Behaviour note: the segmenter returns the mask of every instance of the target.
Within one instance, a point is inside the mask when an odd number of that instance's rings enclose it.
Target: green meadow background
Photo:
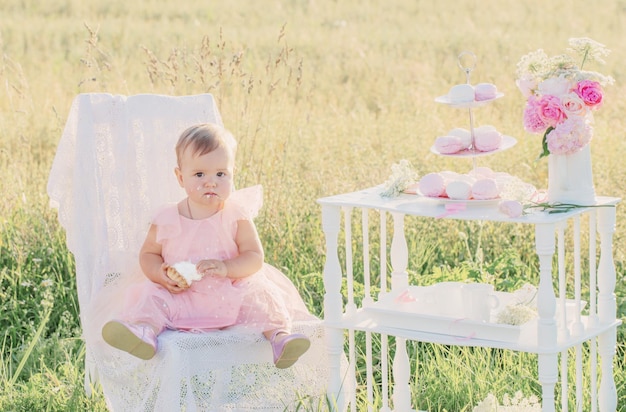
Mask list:
[[[534,161],[540,149],[539,137],[525,133],[520,122],[524,100],[515,87],[515,68],[520,56],[542,47],[550,55],[564,51],[569,37],[590,37],[612,49],[605,66],[587,67],[614,76],[616,84],[607,88],[604,107],[597,112],[592,152],[596,192],[622,198],[626,179],[626,71],[626,0],[541,0],[288,0],[170,1],[0,0],[0,355],[0,411],[106,411],[99,387],[90,398],[82,391],[84,347],[80,337],[73,259],[46,194],[47,177],[72,99],[79,93],[102,92],[117,94],[159,93],[178,95],[211,92],[216,96],[225,124],[239,139],[237,186],[263,184],[266,204],[257,222],[269,262],[285,271],[295,282],[312,312],[322,317],[324,242],[317,198],[382,183],[390,174],[392,164],[407,158],[420,174],[447,169],[467,173],[472,163],[438,157],[428,151],[435,137],[454,127],[468,127],[467,113],[436,104],[433,99],[465,79],[455,60],[461,51],[472,51],[478,58],[471,82],[494,82],[506,97],[475,112],[477,124],[491,124],[519,141],[512,150],[479,159],[481,165],[513,174],[543,189],[547,186],[547,161]],[[537,269],[530,230],[465,222],[444,222],[438,231],[428,230],[428,223],[418,222],[412,226],[410,280],[424,284],[467,277],[493,282],[499,290],[513,289],[526,281],[537,284]],[[501,400],[505,393],[541,394],[536,382],[536,359],[530,355],[485,349],[459,348],[409,343],[414,376],[414,407],[435,411],[469,411],[491,392]],[[624,275],[626,218],[623,206],[619,206],[614,253],[617,275],[618,317],[626,317]],[[620,410],[626,410],[626,335],[620,326],[614,367]],[[367,407],[361,393],[358,410]],[[380,407],[381,393],[376,394],[375,407]]]

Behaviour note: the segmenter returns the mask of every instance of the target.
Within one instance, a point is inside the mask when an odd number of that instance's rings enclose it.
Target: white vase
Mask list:
[[[592,205],[596,203],[591,160],[590,144],[588,144],[576,153],[567,155],[558,155],[552,154],[548,156],[548,201],[551,203],[568,203],[580,205]]]

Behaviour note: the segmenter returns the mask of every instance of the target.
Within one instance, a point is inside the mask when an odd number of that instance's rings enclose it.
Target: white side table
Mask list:
[[[328,393],[332,403],[340,409],[350,404],[355,411],[355,395],[343,392],[345,377],[341,375],[340,361],[343,350],[344,331],[348,331],[350,367],[355,368],[354,330],[366,332],[367,396],[371,400],[373,385],[380,385],[384,410],[408,411],[412,407],[409,386],[410,370],[405,340],[468,346],[491,347],[538,354],[538,380],[542,387],[542,409],[546,412],[555,411],[555,387],[560,375],[562,385],[561,410],[573,410],[567,405],[569,388],[567,374],[568,348],[576,347],[576,404],[582,405],[582,389],[590,391],[591,411],[612,411],[616,409],[617,397],[613,373],[617,326],[621,323],[616,317],[616,302],[614,292],[616,279],[612,244],[616,217],[615,206],[621,199],[609,197],[597,197],[597,207],[578,208],[566,213],[552,214],[537,212],[512,219],[498,211],[496,202],[477,206],[473,205],[442,218],[530,224],[535,226],[535,243],[540,269],[537,302],[538,317],[532,324],[532,329],[508,339],[506,326],[487,324],[483,335],[472,335],[464,339],[436,330],[438,323],[432,323],[430,328],[422,326],[429,322],[411,322],[411,316],[399,306],[381,311],[380,306],[386,295],[408,289],[408,249],[405,234],[405,216],[428,218],[441,218],[445,207],[436,200],[405,194],[392,199],[380,198],[380,186],[356,192],[322,198],[318,200],[322,207],[324,232],[326,240],[326,262],[324,268],[324,310],[328,336],[331,371]],[[383,362],[382,382],[373,382],[371,333],[382,334],[381,351],[387,351],[387,336],[395,336],[396,350],[392,366]],[[380,262],[391,262],[392,273],[387,275],[385,263],[380,265],[381,293],[376,297],[371,294],[369,259],[372,253],[369,238],[374,231],[378,232],[380,243]],[[587,219],[589,230],[588,272],[590,289],[588,296],[581,296],[581,261],[585,256],[581,252],[581,219]],[[360,306],[355,303],[353,252],[353,244],[361,248],[364,288]],[[591,370],[587,372],[589,385],[583,388],[583,378],[581,344],[590,343]],[[574,293],[566,299],[566,257],[573,257]],[[379,228],[369,224],[369,216],[372,210],[380,214]],[[391,244],[387,245],[387,220],[389,214],[393,220]],[[394,390],[390,400],[387,367],[393,370]],[[581,302],[585,299],[589,302],[588,316],[581,315]],[[567,319],[566,305],[574,305],[573,319]],[[353,220],[363,229],[359,235],[352,232]],[[454,327],[462,331],[464,320],[454,320]],[[347,296],[342,296],[341,287],[344,277],[347,285]],[[601,374],[599,384],[596,378],[599,363]],[[346,245],[338,245],[341,232]],[[596,243],[600,244],[600,256],[597,260]],[[566,234],[572,238],[566,251]],[[558,299],[553,286],[558,279]],[[561,358],[561,370],[559,374],[559,354]],[[553,266],[555,252],[557,264]],[[386,352],[380,358],[387,359]]]

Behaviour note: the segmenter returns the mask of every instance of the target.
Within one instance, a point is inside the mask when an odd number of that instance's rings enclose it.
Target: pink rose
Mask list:
[[[523,214],[523,205],[519,201],[513,200],[502,200],[499,205],[499,211],[504,214],[512,218],[518,217]]]
[[[574,91],[583,101],[587,106],[594,108],[598,108],[601,104],[603,100],[603,91],[600,84],[598,82],[590,80],[581,80],[577,85],[574,90]]]
[[[570,93],[561,97],[561,102],[562,106],[568,117],[577,116],[585,116],[589,110],[581,98],[575,93]]]
[[[575,153],[591,141],[593,130],[584,117],[571,117],[562,123],[558,124],[551,132],[547,134],[546,139],[550,153],[562,155]]]
[[[560,101],[559,97],[551,95],[543,95],[540,99],[538,103],[539,107],[539,114],[547,125],[553,127],[560,123],[567,118]]]
[[[540,114],[540,107],[538,103],[539,101],[534,96],[530,96],[526,104],[523,116],[523,123],[525,130],[531,133],[543,133],[547,126]]]

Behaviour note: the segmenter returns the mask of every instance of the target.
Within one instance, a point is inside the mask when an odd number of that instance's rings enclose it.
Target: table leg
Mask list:
[[[392,290],[399,291],[408,287],[408,274],[406,270],[408,265],[408,249],[404,229],[404,214],[398,213],[392,213],[394,225],[394,231],[392,240],[390,256],[392,265]],[[406,339],[396,337],[396,350],[393,363],[394,391],[393,397],[394,403],[394,410],[401,411],[409,411],[411,402],[409,382],[409,364],[406,346]]]
[[[411,401],[409,381],[410,372],[409,363],[406,346],[406,339],[402,338],[396,337],[396,352],[393,364],[394,388],[393,401],[394,411],[411,411]]]
[[[601,253],[598,268],[598,317],[601,324],[613,323],[616,319],[616,300],[614,291],[616,283],[616,273],[613,258],[612,236],[615,230],[616,216],[616,209],[612,207],[604,207],[598,209],[598,230],[600,237]],[[600,411],[615,411],[617,407],[617,393],[613,373],[613,358],[616,352],[616,327],[598,336],[599,351],[601,362],[601,378],[599,396]]]
[[[344,385],[348,384],[342,380],[341,361],[343,354],[343,330],[333,325],[341,321],[342,313],[342,301],[341,288],[342,274],[338,254],[338,236],[341,218],[340,207],[324,205],[322,209],[322,222],[326,243],[326,260],[324,268],[324,285],[325,289],[324,306],[325,320],[331,326],[326,328],[327,338],[327,350],[329,358],[329,378],[327,394],[331,407],[340,411],[344,409],[345,398]]]
[[[536,224],[535,229],[535,237],[536,249],[539,259],[540,280],[538,290],[537,306],[539,318],[538,323],[538,345],[540,349],[547,350],[555,348],[557,340],[557,330],[555,317],[556,311],[556,299],[552,282],[552,260],[555,250],[555,224]],[[542,387],[542,412],[555,412],[555,387],[558,377],[558,355],[556,351],[552,353],[542,353],[538,355],[538,369],[539,381]]]

